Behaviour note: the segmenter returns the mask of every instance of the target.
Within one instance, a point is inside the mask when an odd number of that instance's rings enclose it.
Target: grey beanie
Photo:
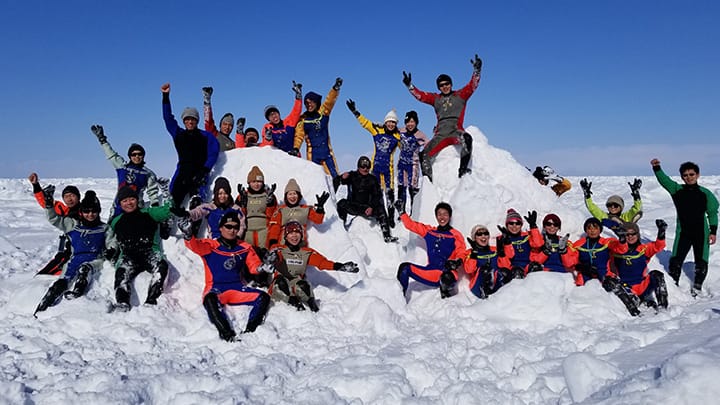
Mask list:
[[[225,113],[227,114],[224,114],[220,122],[222,123],[227,122],[234,125],[235,122],[233,114],[229,113]]]
[[[193,107],[186,107],[183,111],[181,115],[181,119],[184,121],[187,118],[193,118],[198,121],[199,121],[199,113],[197,109]]]
[[[606,202],[606,206],[612,203],[618,204],[621,208],[622,211],[624,208],[624,201],[620,196],[616,195],[613,195],[609,197]]]

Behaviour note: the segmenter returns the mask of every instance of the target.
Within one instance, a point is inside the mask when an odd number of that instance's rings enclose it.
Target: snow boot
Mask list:
[[[655,288],[655,294],[657,301],[659,307],[664,308],[668,308],[668,293],[666,284],[663,273],[657,270],[650,271],[650,275],[654,280],[656,285]]]
[[[387,189],[385,194],[387,202],[387,218],[388,224],[390,228],[395,228],[395,209],[394,205],[395,199],[395,194],[393,189]]]
[[[250,318],[243,333],[247,333],[254,332],[260,324],[262,324],[268,311],[271,300],[269,295],[265,293],[259,296],[260,301],[258,305],[257,309],[250,313],[255,312],[255,315]]]
[[[453,289],[455,285],[456,281],[455,276],[450,271],[446,271],[441,274],[440,281],[440,291],[442,299],[453,296]]]
[[[461,153],[459,172],[459,178],[463,177],[466,174],[472,173],[469,167],[472,151],[472,138],[468,133],[463,133],[462,137],[463,141]]]
[[[311,311],[314,312],[318,312],[319,310],[319,308],[316,301],[314,297],[310,297],[307,301],[307,304]]]
[[[163,292],[164,283],[168,273],[168,266],[167,261],[163,260],[158,264],[158,268],[151,279],[151,283],[148,289],[148,294],[146,299],[145,304],[152,305],[157,305],[157,300]]]
[[[425,151],[421,151],[419,154],[420,165],[422,174],[428,178],[432,183],[432,158],[428,157]]]
[[[306,309],[302,303],[298,298],[297,296],[290,296],[288,300],[288,304],[294,307],[299,311],[303,311]]]
[[[486,297],[493,293],[494,287],[493,272],[491,268],[483,268],[480,275],[482,282],[482,290],[485,296]]]
[[[232,342],[236,340],[236,334],[223,312],[222,312],[218,298],[216,294],[210,291],[203,300],[203,305],[207,313],[210,320],[217,329],[220,337],[225,341]]]
[[[707,263],[699,263],[696,264],[694,280],[693,289],[700,291],[707,275]]]
[[[401,208],[402,207],[403,213],[406,209],[407,191],[407,186],[398,185],[398,200],[402,202]]]
[[[626,307],[629,312],[632,316],[638,316],[640,312],[638,307],[640,302],[639,298],[632,292],[628,286],[622,283],[616,277],[606,277],[603,281],[603,287],[606,291],[614,293]]]
[[[65,292],[64,297],[69,300],[77,298],[84,294],[89,283],[89,277],[92,267],[87,263],[80,266],[78,273],[75,279],[72,289]]]
[[[389,225],[387,221],[387,217],[382,217],[378,218],[379,223],[380,221],[381,228],[385,243],[393,243],[398,241],[398,238],[391,235]]]
[[[129,281],[127,275],[127,269],[121,267],[116,270],[114,286],[115,290],[115,296],[116,300],[115,309],[125,312],[130,309],[130,302]]]
[[[44,311],[51,306],[55,305],[62,294],[67,288],[68,284],[66,279],[62,278],[55,281],[48,290],[41,300],[36,309],[33,315],[35,316],[38,312]]]
[[[675,282],[676,286],[679,285],[679,279],[681,275],[682,262],[676,257],[671,257],[669,261],[669,267],[668,272],[670,276],[673,280]]]

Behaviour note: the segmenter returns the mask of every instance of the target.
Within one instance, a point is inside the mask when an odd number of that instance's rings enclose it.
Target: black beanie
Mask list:
[[[419,121],[418,116],[416,111],[412,110],[406,113],[404,118],[404,122],[406,125],[411,118],[413,120],[417,123],[415,124],[419,124]]]
[[[589,225],[593,224],[598,227],[601,232],[602,232],[603,228],[602,222],[598,219],[594,217],[589,217],[584,223],[583,228],[586,232]]]
[[[436,82],[438,89],[440,86],[438,85],[442,82],[450,82],[451,86],[452,84],[452,80],[449,75],[445,74],[441,74],[437,77]]]
[[[265,119],[269,121],[269,115],[274,112],[277,112],[279,115],[279,109],[274,105],[269,105],[265,107],[264,112]]]
[[[434,210],[436,216],[437,214],[439,209],[443,209],[447,210],[451,218],[452,216],[452,208],[449,203],[443,202],[441,202],[437,204]]]
[[[363,155],[363,156],[360,157],[357,162],[357,166],[358,168],[363,164],[367,165],[369,167],[371,166],[371,162],[369,158],[368,157]]]
[[[62,190],[62,194],[61,195],[63,196],[68,193],[76,195],[79,200],[81,197],[79,189],[76,186],[72,185],[68,185]]]
[[[101,212],[101,207],[100,202],[96,194],[93,190],[87,190],[85,195],[80,204],[81,209],[89,209],[99,213]]]
[[[133,151],[140,151],[144,156],[145,154],[145,149],[141,145],[136,143],[132,143],[129,148],[127,153],[129,158]]]
[[[231,193],[231,187],[229,182],[227,178],[223,177],[219,177],[215,180],[214,184],[213,193],[216,198],[220,190],[224,190],[230,197]]]
[[[219,227],[221,227],[225,224],[229,222],[234,222],[239,224],[242,225],[242,222],[241,222],[237,212],[234,210],[230,210],[224,214],[221,218],[218,224]]]
[[[119,189],[119,190],[117,194],[117,201],[120,202],[125,199],[130,197],[138,199],[138,194],[134,187],[129,185],[126,185]]]

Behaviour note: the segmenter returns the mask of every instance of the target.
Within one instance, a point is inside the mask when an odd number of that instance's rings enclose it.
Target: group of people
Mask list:
[[[504,285],[535,271],[571,272],[578,286],[594,278],[620,298],[634,316],[641,301],[657,307],[667,307],[667,290],[662,271],[647,271],[650,258],[665,247],[665,221],[657,220],[657,240],[642,245],[636,220],[642,216],[639,179],[630,184],[634,205],[624,213],[624,201],[618,195],[608,198],[605,213],[592,202],[591,182],[580,181],[591,217],[584,224],[585,237],[573,243],[560,233],[561,219],[553,213],[544,216],[540,231],[535,210],[524,216],[509,208],[504,225],[499,225],[495,246],[491,246],[490,228],[476,224],[467,238],[451,226],[453,208],[443,201],[435,207],[436,227],[414,221],[406,212],[408,194],[411,202],[418,190],[420,172],[432,181],[432,164],[440,149],[457,144],[461,151],[458,176],[469,174],[473,138],[462,127],[466,102],[479,84],[482,61],[475,55],[470,83],[454,92],[450,76],[440,75],[436,82],[439,93],[422,92],[413,85],[410,74],[403,71],[403,82],[415,98],[434,107],[438,120],[430,140],[418,128],[418,113],[407,111],[400,129],[396,111],[389,111],[382,124],[374,123],[360,113],[352,98],[345,102],[362,127],[372,134],[375,147],[374,157],[360,156],[356,170],[339,172],[330,143],[328,121],[343,82],[338,77],[324,100],[314,91],[302,95],[302,85],[293,81],[294,103],[290,114],[283,119],[277,106],[267,106],[264,111],[267,122],[261,130],[245,126],[246,118],[224,113],[217,128],[212,114],[212,87],[202,88],[205,131],[199,128],[199,110],[188,106],[181,113],[182,128],[171,111],[169,82],[161,86],[163,119],[179,156],[176,170],[168,184],[145,165],[145,149],[135,142],[128,148],[126,160],[112,148],[101,124],[90,128],[117,174],[118,188],[107,224],[100,219],[101,205],[94,191],[88,189],[83,197],[77,187],[69,186],[62,190],[62,202],[54,199],[54,186],[41,187],[36,173],[29,176],[37,202],[46,210],[49,221],[63,233],[57,254],[39,273],[59,275],[36,308],[36,314],[64,299],[82,297],[105,259],[115,265],[115,310],[129,311],[132,280],[144,270],[152,274],[145,305],[155,305],[162,293],[169,266],[160,243],[171,235],[174,222],[189,249],[201,257],[205,273],[203,305],[222,339],[232,341],[238,336],[224,313],[223,305],[250,305],[252,309],[244,332],[253,332],[263,321],[273,300],[284,302],[300,310],[320,310],[306,275],[306,267],[354,273],[360,271],[356,263],[331,261],[309,246],[307,226],[324,222],[328,191],[315,196],[315,205],[305,205],[301,187],[294,178],[286,182],[280,202],[275,194],[277,184],[267,184],[262,168],[254,165],[247,175],[247,185],[238,184],[235,199],[229,179],[218,176],[209,190],[210,174],[220,153],[236,148],[269,146],[299,157],[299,149],[304,141],[306,158],[319,165],[332,177],[335,192],[342,184],[348,187],[347,197],[337,202],[337,214],[346,226],[357,216],[377,220],[386,242],[398,241],[391,233],[397,214],[404,227],[426,240],[428,263],[423,265],[406,262],[400,264],[396,276],[405,295],[411,279],[439,289],[443,298],[453,295],[462,269],[470,277],[470,292],[484,299]],[[693,292],[700,290],[707,271],[708,246],[716,241],[718,203],[712,193],[696,184],[700,169],[692,163],[683,164],[680,171],[685,184],[675,184],[661,169],[656,158],[651,164],[660,183],[670,192],[678,209],[678,226],[669,273],[677,284],[685,257],[692,246],[696,265]],[[394,152],[401,148],[397,167],[398,197],[394,192]],[[614,239],[600,236],[604,226],[616,233]],[[570,182],[560,179],[566,192]],[[523,231],[523,217],[530,228]],[[235,141],[229,136],[235,126]]]

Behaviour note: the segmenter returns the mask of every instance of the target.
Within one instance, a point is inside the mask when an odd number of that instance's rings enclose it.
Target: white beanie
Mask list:
[[[398,117],[396,112],[395,109],[391,109],[386,115],[383,122],[392,121],[396,123],[398,122]]]

